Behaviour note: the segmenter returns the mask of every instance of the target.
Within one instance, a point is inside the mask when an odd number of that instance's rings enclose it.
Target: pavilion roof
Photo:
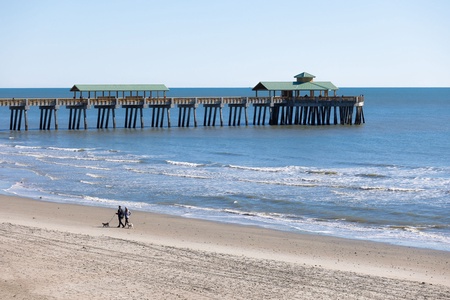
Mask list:
[[[75,84],[69,91],[76,92],[128,92],[133,91],[131,92],[138,91],[168,91],[169,89],[163,84]]]
[[[260,82],[251,90],[258,91],[256,90],[273,91],[319,91],[336,90],[338,89],[335,85],[330,82],[326,81],[316,82]]]

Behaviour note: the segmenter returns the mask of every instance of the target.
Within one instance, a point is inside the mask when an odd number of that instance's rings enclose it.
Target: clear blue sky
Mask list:
[[[276,1],[254,0],[167,0],[161,1],[145,0],[79,0],[75,1],[49,0],[0,0],[0,87],[70,87],[74,84],[115,83],[163,83],[170,87],[250,87],[261,81],[291,81],[295,75],[304,71],[316,75],[316,80],[331,81],[341,87],[394,86],[450,86],[450,0],[380,0],[376,1],[352,0],[330,1],[280,0]]]

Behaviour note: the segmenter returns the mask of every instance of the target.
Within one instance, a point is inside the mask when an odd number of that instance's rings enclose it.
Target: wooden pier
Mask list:
[[[170,109],[178,109],[178,127],[188,127],[193,123],[194,128],[198,126],[197,109],[201,106],[204,112],[203,119],[203,126],[224,126],[224,110],[228,111],[228,126],[249,125],[249,108],[253,106],[253,125],[357,125],[365,123],[363,108],[364,104],[364,96],[336,96],[337,88],[330,82],[312,82],[314,76],[307,73],[302,73],[294,77],[298,80],[294,82],[260,82],[253,89],[256,93],[256,97],[166,97],[167,88],[163,85],[76,85],[70,90],[75,93],[73,98],[44,98],[40,99],[24,98],[0,99],[0,106],[8,106],[10,110],[10,130],[21,130],[23,123],[25,131],[29,129],[28,111],[37,106],[40,111],[39,130],[50,130],[53,121],[54,129],[59,129],[57,113],[60,108],[64,107],[69,110],[68,130],[88,129],[87,118],[87,111],[92,109],[97,110],[96,129],[109,128],[111,122],[113,128],[117,128],[116,113],[118,109],[125,109],[124,128],[144,128],[145,110],[151,110],[151,127],[172,127]],[[260,91],[270,94],[268,96],[258,97]],[[334,92],[333,96],[328,95],[330,91]]]
[[[365,122],[363,110],[364,96],[349,96],[343,97],[333,96],[331,97],[298,98],[278,97],[228,97],[206,98],[154,98],[132,97],[119,98],[111,97],[100,97],[93,99],[73,99],[69,98],[49,99],[0,99],[0,106],[9,106],[10,112],[10,130],[21,130],[23,123],[25,131],[29,129],[28,111],[34,107],[38,107],[40,111],[39,130],[50,130],[52,122],[55,129],[59,129],[57,113],[62,106],[69,110],[68,130],[74,130],[82,128],[87,129],[87,110],[97,109],[97,128],[109,128],[112,122],[112,127],[116,129],[116,110],[125,108],[125,122],[123,127],[128,128],[144,127],[144,110],[151,109],[151,120],[150,127],[171,127],[171,109],[178,108],[178,127],[189,127],[193,122],[193,126],[198,127],[197,110],[199,106],[203,106],[203,126],[224,126],[224,110],[228,107],[228,126],[249,125],[248,109],[253,106],[253,125],[337,125],[358,125]]]

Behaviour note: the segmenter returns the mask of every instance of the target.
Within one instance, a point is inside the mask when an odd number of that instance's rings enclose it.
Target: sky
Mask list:
[[[0,88],[43,87],[70,87],[76,84],[139,84],[162,83],[169,87],[252,87],[261,81],[294,81],[294,76],[304,71],[315,75],[317,81],[331,81],[339,87],[450,87],[450,1],[446,0],[365,0],[279,0],[275,1],[257,0],[122,0],[81,0],[73,1],[51,0],[0,0]]]

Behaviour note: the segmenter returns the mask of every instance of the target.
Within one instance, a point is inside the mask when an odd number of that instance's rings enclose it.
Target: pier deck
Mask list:
[[[125,128],[137,128],[139,119],[140,127],[144,129],[144,109],[151,109],[151,127],[172,127],[170,109],[178,108],[178,127],[189,127],[193,118],[194,126],[198,126],[196,110],[201,105],[204,111],[203,126],[216,126],[216,120],[220,126],[224,126],[223,113],[224,108],[228,110],[228,126],[240,126],[243,112],[245,125],[249,125],[248,111],[249,107],[253,106],[253,125],[326,125],[339,124],[344,125],[361,124],[365,122],[363,110],[364,96],[290,97],[181,97],[174,98],[162,97],[126,96],[121,97],[113,96],[100,96],[93,98],[22,98],[0,99],[0,106],[7,106],[10,110],[10,130],[21,130],[23,121],[25,130],[29,130],[28,116],[27,112],[34,107],[40,108],[40,130],[50,130],[53,117],[54,128],[58,129],[57,111],[62,107],[69,109],[69,130],[80,129],[83,120],[84,129],[88,129],[87,120],[87,111],[91,109],[97,109],[97,128],[108,128],[111,119],[113,128],[116,128],[116,109],[125,109]]]

